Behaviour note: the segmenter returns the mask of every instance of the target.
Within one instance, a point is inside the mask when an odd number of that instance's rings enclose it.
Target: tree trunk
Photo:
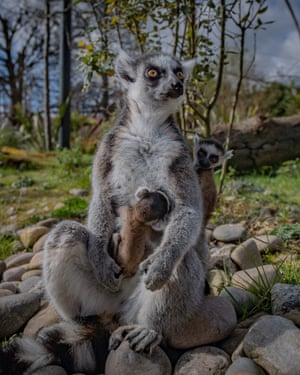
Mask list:
[[[51,131],[50,104],[50,100],[49,93],[50,95],[49,78],[49,57],[50,35],[50,0],[45,0],[45,24],[44,59],[44,127],[45,143],[45,147],[46,151],[50,151],[52,148],[52,144],[51,140],[52,136]]]
[[[230,148],[234,150],[234,156],[228,163],[238,171],[242,171],[254,169],[267,165],[274,166],[278,165],[283,162],[288,160],[292,160],[300,157],[300,114],[286,117],[272,117],[268,118],[260,116],[248,119],[238,124],[234,124],[230,144]],[[212,136],[223,142],[225,141],[227,132],[226,125],[222,124],[214,127],[212,132]]]

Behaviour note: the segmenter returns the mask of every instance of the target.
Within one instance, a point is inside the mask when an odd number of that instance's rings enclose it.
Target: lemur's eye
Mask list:
[[[198,156],[201,158],[206,157],[207,154],[205,150],[200,148],[198,152]]]
[[[148,70],[147,73],[148,77],[151,78],[156,78],[158,77],[158,73],[157,69],[152,68]]]
[[[177,70],[176,75],[179,80],[183,80],[184,78],[184,73],[182,71],[178,71]]]
[[[219,159],[217,155],[211,155],[210,154],[209,159],[211,163],[215,163],[218,162],[218,158]]]

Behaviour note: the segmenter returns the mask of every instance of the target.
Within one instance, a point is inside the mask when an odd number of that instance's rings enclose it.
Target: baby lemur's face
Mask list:
[[[225,153],[224,149],[221,143],[214,139],[201,139],[195,134],[194,140],[193,151],[194,167],[197,173],[201,171],[201,170],[205,170],[212,169],[220,165],[227,159],[232,158],[233,154],[232,150],[230,150]]]
[[[182,100],[186,81],[193,68],[195,60],[185,61],[181,61],[169,55],[161,53],[154,53],[143,55],[137,58],[133,58],[121,51],[116,63],[116,71],[127,93],[128,98],[134,101],[138,104],[150,105],[154,109],[160,106],[168,105],[173,102],[176,107]]]

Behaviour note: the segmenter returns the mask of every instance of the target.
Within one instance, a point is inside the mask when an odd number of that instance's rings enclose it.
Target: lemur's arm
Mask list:
[[[201,206],[202,202],[197,179],[192,168],[192,163],[179,158],[170,169],[169,178],[168,177],[170,192],[169,190],[170,197],[173,201],[173,205],[170,216],[170,221],[165,230],[162,242],[157,250],[148,258],[141,265],[142,270],[146,273],[144,281],[147,288],[151,290],[156,290],[162,288],[170,279],[173,272],[185,254],[191,247],[197,243],[202,225],[202,210]]]
[[[117,291],[119,287],[121,279],[120,274],[121,269],[113,259],[108,255],[108,247],[114,229],[115,221],[115,214],[113,210],[112,203],[109,192],[109,184],[107,179],[111,166],[110,149],[109,145],[111,136],[109,133],[104,139],[101,144],[96,155],[93,166],[92,179],[92,184],[93,192],[91,201],[89,206],[88,219],[89,238],[88,249],[88,256],[96,277],[98,281],[111,291]]]

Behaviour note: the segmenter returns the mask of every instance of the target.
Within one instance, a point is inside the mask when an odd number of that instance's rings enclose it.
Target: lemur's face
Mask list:
[[[231,158],[233,156],[233,152],[234,151],[230,150],[225,153],[224,149],[220,142],[214,139],[206,139],[202,140],[196,135],[194,138],[193,152],[194,166],[196,172],[200,172],[201,170],[205,170],[212,169],[220,165],[227,159]]]
[[[117,61],[116,70],[124,86],[127,90],[128,98],[138,103],[143,103],[147,105],[156,106],[164,105],[172,103],[177,107],[182,100],[186,81],[194,66],[194,61],[190,61],[182,62],[171,56],[160,53],[147,54],[135,59],[132,58],[122,52]]]
[[[205,142],[203,142],[199,144],[199,148],[196,150],[195,155],[195,160],[194,160],[196,171],[208,169],[211,169],[219,165],[223,155],[224,155],[224,150],[223,152],[214,145],[213,144],[209,144]]]

